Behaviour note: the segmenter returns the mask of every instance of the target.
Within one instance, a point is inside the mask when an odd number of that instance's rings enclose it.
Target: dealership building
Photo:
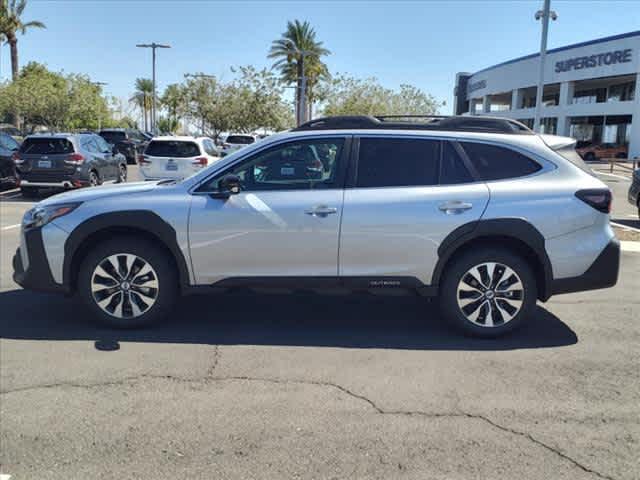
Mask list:
[[[541,129],[546,133],[570,136],[580,141],[595,144],[613,144],[627,147],[629,157],[640,157],[640,30],[549,50],[545,61],[543,102],[541,110]],[[454,97],[454,113],[459,114],[502,116],[516,119],[533,128],[539,72],[540,54],[533,54],[504,62],[473,73],[457,73]]]

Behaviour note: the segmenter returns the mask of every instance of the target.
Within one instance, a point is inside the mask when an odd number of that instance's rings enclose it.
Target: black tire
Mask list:
[[[118,167],[118,173],[116,183],[126,183],[127,179],[127,172],[128,172],[126,164],[120,164]]]
[[[35,198],[39,196],[39,189],[35,187],[21,187],[20,189],[21,195],[25,198]]]
[[[89,187],[93,187],[98,186],[102,183],[99,176],[95,170],[91,170],[89,173],[88,182],[89,180]]]
[[[493,338],[501,336],[520,327],[532,313],[537,300],[537,287],[534,275],[530,266],[524,259],[508,250],[496,248],[481,248],[461,255],[448,264],[440,290],[440,306],[442,314],[450,324],[467,335],[484,338]],[[471,269],[485,263],[493,263],[508,267],[517,277],[511,276],[508,270],[495,268],[495,275],[492,282],[498,284],[487,289],[480,284],[478,290],[462,282],[463,278],[474,280],[466,275]],[[521,290],[517,283],[507,287],[507,273],[512,281],[519,277]],[[477,273],[490,273],[485,265],[479,269]],[[477,312],[481,312],[474,321],[466,316],[473,316]],[[463,303],[470,303],[459,307],[459,295]],[[518,300],[520,296],[524,297],[518,306]],[[484,282],[490,283],[485,275]],[[513,311],[514,305],[520,309]],[[510,313],[514,314],[512,318],[508,318]],[[504,276],[500,278],[500,270]],[[459,290],[460,285],[464,290]],[[510,288],[514,289],[505,293]],[[488,310],[492,312],[490,317]]]
[[[128,236],[120,236],[100,243],[88,253],[81,263],[78,277],[77,290],[79,296],[95,318],[103,324],[116,328],[137,328],[153,324],[167,317],[172,311],[178,296],[178,276],[174,265],[168,257],[166,251],[148,241]],[[125,278],[120,277],[118,281],[112,280],[122,273],[116,270],[117,275],[107,277],[94,275],[100,266],[105,270],[113,272],[105,262],[110,257],[115,256],[115,264],[126,267],[127,261],[125,254],[138,258],[131,263],[130,274]],[[147,263],[151,268],[152,275],[139,273],[147,267],[141,267],[137,259]],[[103,308],[98,304],[99,300],[108,302]],[[136,283],[142,286],[145,295],[140,294],[141,290]],[[134,308],[138,309],[140,315],[134,315]],[[124,287],[122,282],[128,282],[129,287]],[[100,288],[94,294],[92,287]],[[145,283],[137,280],[146,277]],[[143,285],[153,286],[158,288],[148,288]],[[102,289],[107,287],[110,291]]]
[[[597,158],[594,152],[587,152],[584,156],[584,160],[587,161],[593,161],[597,160]]]

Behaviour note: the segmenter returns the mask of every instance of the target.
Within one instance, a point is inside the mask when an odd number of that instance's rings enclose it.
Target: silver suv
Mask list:
[[[179,294],[213,291],[212,287],[265,286],[320,289],[337,285],[355,290],[409,290],[424,296],[438,296],[444,318],[467,334],[491,338],[514,329],[531,316],[537,300],[545,301],[555,294],[609,287],[617,282],[620,249],[608,221],[612,195],[575,153],[572,138],[539,136],[512,120],[471,117],[433,117],[421,122],[369,117],[334,117],[313,121],[291,131],[269,137],[229,156],[186,180],[121,185],[62,194],[38,203],[23,219],[21,246],[14,259],[15,281],[28,289],[78,294],[97,318],[115,327],[136,327],[168,316]]]

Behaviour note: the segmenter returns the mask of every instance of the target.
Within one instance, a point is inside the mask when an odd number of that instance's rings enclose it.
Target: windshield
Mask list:
[[[246,145],[254,143],[255,139],[251,136],[245,135],[231,135],[226,139],[226,143],[235,144],[241,144]]]

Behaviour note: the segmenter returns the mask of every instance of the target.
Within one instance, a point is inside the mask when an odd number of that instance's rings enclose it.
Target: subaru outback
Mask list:
[[[331,117],[311,122],[246,147],[182,181],[164,181],[108,187],[62,194],[41,202],[23,216],[21,245],[14,258],[15,282],[29,289],[78,295],[98,320],[119,328],[147,325],[169,315],[179,295],[211,291],[224,287],[346,288],[353,290],[402,290],[429,297],[438,296],[443,317],[466,334],[490,338],[509,332],[532,317],[537,300],[545,301],[555,294],[610,287],[617,282],[620,248],[608,221],[612,194],[575,153],[575,139],[538,135],[513,120],[472,117],[427,117],[421,122],[378,117]]]

